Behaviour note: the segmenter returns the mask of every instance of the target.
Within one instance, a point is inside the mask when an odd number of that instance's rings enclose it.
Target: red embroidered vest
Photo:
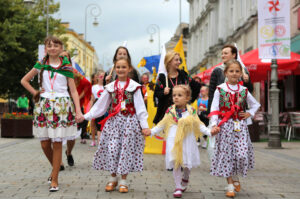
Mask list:
[[[236,106],[236,110],[232,116],[233,119],[237,119],[241,120],[238,113],[241,111],[243,111],[244,107],[246,107],[246,100],[248,92],[248,89],[243,89],[242,91],[236,92],[233,94],[232,94],[228,91],[223,90],[222,88],[218,87],[219,93],[220,91],[219,106],[220,112],[225,114],[225,113],[230,111],[231,109],[232,104],[235,104]],[[218,116],[222,118],[222,115],[220,115]]]

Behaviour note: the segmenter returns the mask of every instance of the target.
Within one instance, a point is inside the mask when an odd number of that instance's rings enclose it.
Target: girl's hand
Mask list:
[[[242,117],[242,119],[246,119],[250,117],[251,115],[251,114],[247,112],[241,111],[239,114],[240,117]]]
[[[43,88],[41,88],[40,93],[44,93],[45,91],[45,89]]]
[[[105,82],[110,82],[112,78],[112,75],[107,75],[105,79],[107,81]]]
[[[169,87],[165,87],[164,90],[164,95],[168,95],[170,91],[170,88]]]
[[[76,113],[75,119],[76,123],[82,123],[80,122],[84,121],[84,117],[81,111],[78,112],[80,113]]]
[[[151,130],[147,128],[148,129],[142,129],[142,131],[143,135],[147,136],[151,135]]]
[[[221,128],[217,126],[213,126],[211,132],[212,137],[213,136],[217,134],[218,132],[219,134],[220,129]]]

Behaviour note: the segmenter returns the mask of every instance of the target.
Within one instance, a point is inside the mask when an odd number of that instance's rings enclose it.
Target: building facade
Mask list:
[[[76,52],[74,57],[75,63],[76,61],[83,70],[85,72],[85,76],[89,79],[90,79],[92,74],[98,70],[100,69],[99,60],[96,51],[92,45],[91,44],[91,43],[84,40],[84,36],[85,35],[76,33],[74,30],[70,29],[69,24],[70,23],[65,23],[61,24],[64,25],[67,29],[67,30],[66,34],[63,34],[62,37],[66,37],[68,38],[67,45],[67,49],[68,51],[72,51],[72,50]]]
[[[240,54],[243,54],[258,47],[258,29],[257,6],[257,0],[248,0],[244,1],[238,0],[187,0],[190,4],[190,19],[188,45],[188,57],[187,62],[189,66],[198,69],[198,72],[209,68],[221,62],[221,48],[226,44],[231,44],[236,43]],[[296,110],[300,110],[300,98],[294,94],[300,91],[296,85],[300,82],[299,76],[295,75],[291,75],[278,82],[280,90],[280,111]],[[300,0],[290,0],[291,16],[291,51],[299,53],[300,51],[300,13],[299,15]],[[269,105],[269,97],[268,92],[269,82],[254,83],[254,97],[259,100],[262,105],[262,110],[267,112]]]
[[[188,65],[193,68],[198,68],[199,72],[203,67],[207,69],[221,62],[221,49],[223,45],[228,44],[237,43],[239,51],[242,54],[251,50],[257,48],[257,5],[256,0],[249,0],[245,1],[235,0],[229,0],[225,1],[219,0],[187,0],[190,4],[190,23],[188,45]]]

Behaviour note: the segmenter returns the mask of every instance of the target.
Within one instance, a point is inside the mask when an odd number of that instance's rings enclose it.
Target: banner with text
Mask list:
[[[291,54],[290,45],[290,0],[257,0],[258,12],[258,32],[259,58],[264,59],[290,59],[290,52]]]

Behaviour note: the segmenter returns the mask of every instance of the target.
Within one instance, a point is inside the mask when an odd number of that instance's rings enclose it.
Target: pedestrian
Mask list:
[[[232,45],[228,44],[228,45],[223,46],[222,51],[222,56],[221,54],[223,64],[215,68],[212,72],[209,85],[209,94],[208,109],[208,113],[210,112],[212,100],[213,100],[214,93],[218,85],[222,84],[222,83],[226,82],[226,80],[224,74],[224,70],[225,66],[224,63],[232,59],[237,59],[238,52],[236,47]],[[239,81],[239,83],[246,87],[251,94],[253,90],[253,85],[251,82],[247,68],[243,68],[243,73]]]
[[[209,125],[209,120],[207,116],[208,116],[207,108],[208,106],[208,87],[205,85],[203,85],[200,90],[200,96],[197,101],[197,113],[200,120],[207,126]],[[203,137],[202,148],[205,149],[207,148],[207,135],[204,135]]]
[[[69,166],[74,166],[74,159],[72,153],[72,151],[75,145],[76,137],[73,137],[67,140],[67,148],[65,152],[67,158],[67,162]],[[60,56],[64,57],[68,57],[67,58],[71,65],[72,65],[72,63],[71,56],[69,52],[65,50],[63,50],[60,54]],[[60,171],[63,171],[65,168],[63,162],[63,161],[61,162]]]
[[[200,121],[194,108],[188,104],[191,98],[191,91],[188,85],[176,85],[173,89],[173,99],[174,105],[170,106],[166,112],[163,119],[157,124],[157,126],[151,129],[151,135],[155,135],[162,131],[165,132],[166,144],[166,153],[165,157],[166,169],[173,169],[173,175],[175,183],[175,190],[173,194],[174,198],[182,198],[182,192],[186,191],[188,185],[190,172],[191,168],[199,167],[200,163],[200,155],[196,141],[196,137],[200,136],[201,132],[207,135],[214,135],[219,131],[219,127],[215,127],[214,129],[210,130]],[[145,135],[150,135],[150,130]],[[183,176],[181,170],[183,168]]]
[[[95,104],[100,97],[103,91],[104,91],[105,79],[105,73],[103,70],[99,70],[95,75],[96,80],[94,85],[92,87],[92,91],[91,104]],[[101,125],[98,123],[105,118],[104,117],[106,116],[101,116],[91,121],[92,133],[92,141],[90,145],[91,146],[96,146],[95,137],[96,131],[97,133],[97,144],[99,144],[100,137],[101,133]]]
[[[142,92],[142,93],[146,107],[147,109],[147,98],[148,94],[147,93],[147,89],[149,82],[149,74],[147,73],[143,73],[145,74],[142,74],[141,78],[142,90],[141,88]]]
[[[75,73],[74,74],[74,79],[77,91],[79,96],[81,111],[84,113],[88,112],[87,111],[87,106],[89,105],[91,96],[92,94],[92,86],[90,82],[83,76],[78,72],[77,72]],[[82,144],[86,144],[86,139],[89,139],[89,135],[87,131],[88,123],[88,121],[84,120],[78,124],[78,129],[82,132],[80,133],[81,139],[80,143]]]
[[[172,50],[167,52],[164,61],[166,67],[167,73],[167,78],[164,73],[160,73],[155,86],[154,97],[157,102],[157,111],[153,123],[156,124],[163,118],[165,113],[169,106],[173,105],[172,98],[172,90],[174,86],[182,84],[189,85],[192,90],[192,96],[191,101],[194,102],[197,98],[200,92],[201,84],[197,82],[189,76],[184,70],[180,70],[179,67],[181,63],[179,53]]]
[[[33,129],[33,134],[40,139],[41,146],[52,167],[52,171],[47,181],[51,184],[49,190],[51,192],[59,191],[58,177],[62,155],[62,141],[74,138],[76,133],[75,110],[76,112],[76,119],[82,117],[82,114],[80,110],[79,99],[76,89],[73,77],[73,69],[66,57],[58,57],[63,48],[63,44],[61,40],[53,36],[50,36],[45,39],[45,50],[47,54],[43,61],[36,63],[33,69],[32,69],[22,78],[21,83],[34,97],[36,103],[34,108]],[[40,79],[39,84],[39,90],[34,89],[30,84],[30,80],[36,75],[39,75]],[[72,103],[71,97],[73,98],[74,104]],[[68,88],[70,92],[69,95]]]
[[[215,147],[214,154],[212,158],[210,174],[212,175],[226,178],[228,183],[226,195],[228,197],[235,197],[235,192],[233,191],[239,192],[241,186],[237,175],[246,176],[249,169],[254,169],[254,158],[253,147],[250,138],[246,119],[251,116],[254,117],[255,113],[258,109],[260,105],[251,94],[246,87],[238,84],[239,80],[242,75],[242,66],[237,60],[233,59],[225,63],[224,74],[228,81],[218,86],[215,92],[211,108],[211,112],[209,116],[211,116],[211,126],[219,126],[221,130],[215,137]],[[244,110],[245,104],[247,103],[251,109],[247,110]]]
[[[123,57],[129,60],[131,67],[129,74],[129,78],[130,78],[136,82],[139,83],[139,75],[136,69],[132,66],[131,57],[128,50],[125,46],[119,46],[116,50],[113,59],[113,63],[115,63],[119,58]],[[108,72],[105,80],[106,80],[107,84],[108,83],[117,78],[117,75],[114,70],[114,67],[112,67]]]
[[[29,101],[24,92],[17,100],[17,108],[18,112],[25,113],[29,112],[28,111],[29,105]]]
[[[122,57],[114,63],[114,68],[118,77],[116,80],[106,86],[99,99],[88,113],[84,115],[84,119],[90,120],[102,116],[110,106],[109,114],[101,123],[104,127],[101,134],[98,149],[94,157],[93,167],[98,170],[105,170],[110,172],[111,176],[105,188],[107,192],[113,191],[116,187],[118,183],[117,174],[120,174],[122,178],[119,183],[119,192],[124,193],[128,193],[128,185],[126,180],[127,176],[130,172],[138,172],[143,170],[144,137],[142,133],[148,129],[147,119],[148,115],[140,89],[141,85],[129,78],[128,74],[132,68],[131,67],[130,60]]]

